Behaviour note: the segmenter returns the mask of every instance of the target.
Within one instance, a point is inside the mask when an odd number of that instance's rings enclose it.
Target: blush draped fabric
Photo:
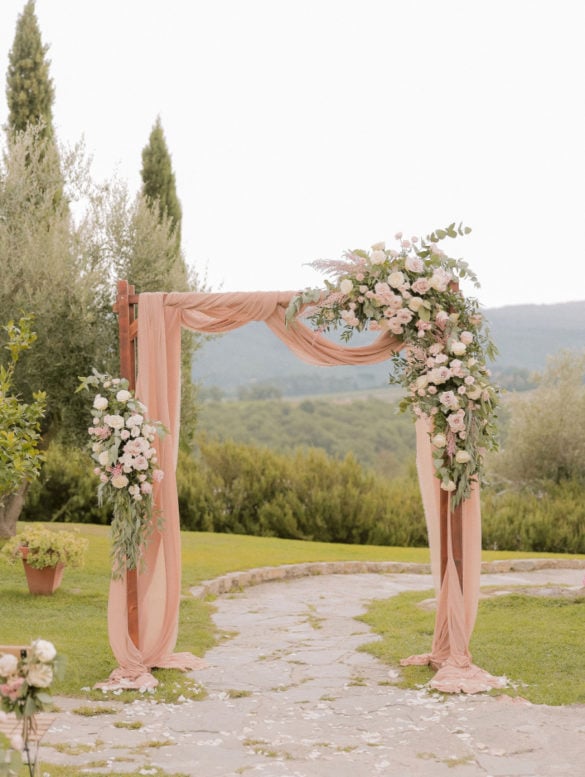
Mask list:
[[[144,293],[139,296],[138,325],[138,373],[136,395],[147,406],[149,417],[162,422],[170,432],[159,443],[159,465],[166,475],[155,491],[155,502],[165,521],[160,531],[156,529],[146,550],[146,569],[138,575],[138,591],[140,648],[134,645],[128,633],[125,581],[111,581],[108,610],[108,625],[110,644],[119,666],[100,688],[148,688],[158,683],[151,673],[152,668],[173,667],[185,670],[200,668],[205,662],[189,653],[175,653],[181,586],[181,562],[178,505],[175,474],[177,460],[180,416],[180,336],[182,327],[204,333],[221,333],[235,329],[251,321],[263,321],[300,359],[321,366],[367,364],[385,361],[402,346],[399,339],[385,333],[368,346],[352,348],[333,343],[297,320],[290,326],[285,325],[285,311],[295,292],[240,292],[236,293]],[[464,596],[460,591],[452,558],[440,590],[434,639],[431,654],[406,659],[412,662],[430,662],[441,667],[435,679],[444,671],[448,676],[448,684],[469,692],[485,689],[487,675],[471,664],[468,646],[476,615],[479,586],[480,516],[478,492],[464,507]],[[428,429],[419,421],[417,432],[417,459],[433,565],[436,570],[439,548],[438,482],[433,473]],[[481,674],[479,688],[472,677]]]

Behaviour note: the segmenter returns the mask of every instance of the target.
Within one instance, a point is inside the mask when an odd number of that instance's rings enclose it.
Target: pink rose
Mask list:
[[[429,291],[431,287],[429,281],[425,278],[420,278],[413,282],[412,287],[413,291],[419,294],[425,294]]]
[[[439,399],[441,403],[444,407],[455,409],[459,408],[459,401],[457,397],[453,391],[446,391],[439,394]]]

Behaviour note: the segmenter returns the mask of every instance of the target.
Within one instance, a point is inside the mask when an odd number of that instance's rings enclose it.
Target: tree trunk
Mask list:
[[[16,535],[16,525],[22,511],[29,485],[29,483],[25,481],[15,493],[6,496],[0,504],[0,539],[6,539]]]

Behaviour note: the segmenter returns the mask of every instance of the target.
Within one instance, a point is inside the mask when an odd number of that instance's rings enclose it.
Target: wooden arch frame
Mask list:
[[[137,319],[139,296],[135,292],[135,287],[126,280],[119,280],[117,284],[117,297],[113,309],[118,317],[120,363],[120,376],[128,380],[130,390],[136,388],[138,323]],[[441,584],[445,575],[449,554],[449,541],[461,589],[463,591],[463,512],[461,503],[451,512],[449,493],[441,489],[440,494],[440,578]],[[137,570],[127,570],[126,576],[127,613],[129,634],[135,645],[139,646]]]

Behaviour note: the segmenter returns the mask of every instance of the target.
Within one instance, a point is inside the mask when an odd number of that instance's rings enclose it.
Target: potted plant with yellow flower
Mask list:
[[[82,566],[88,545],[88,540],[80,536],[77,532],[52,529],[41,523],[28,524],[24,529],[8,540],[0,552],[11,563],[15,563],[21,558],[25,571],[30,593],[45,595],[51,595],[61,584],[64,566],[77,567]]]

